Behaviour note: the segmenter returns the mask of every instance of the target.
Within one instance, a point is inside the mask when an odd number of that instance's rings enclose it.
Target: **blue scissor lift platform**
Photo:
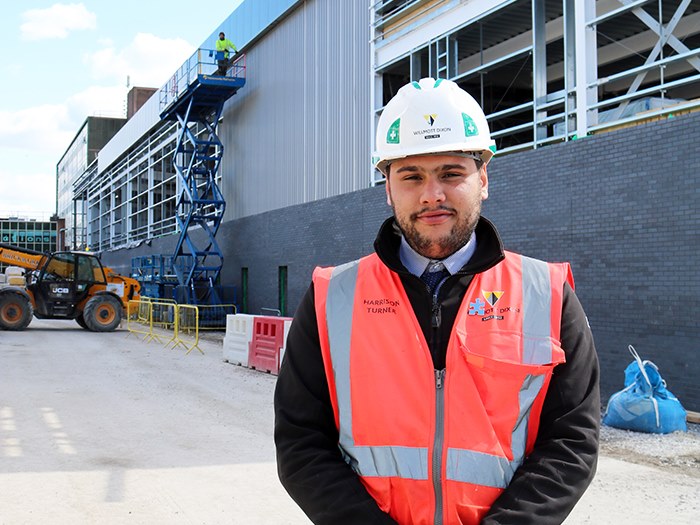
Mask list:
[[[223,255],[215,239],[225,211],[225,200],[215,179],[223,154],[223,146],[216,133],[225,102],[245,85],[246,68],[244,55],[237,55],[232,59],[225,58],[221,52],[199,48],[160,91],[161,120],[178,120],[179,130],[173,162],[178,178],[178,194],[176,204],[176,219],[181,233],[174,251],[168,259],[171,266],[166,273],[176,276],[179,284],[175,300],[192,304],[222,304],[222,293],[217,291],[223,260]],[[191,235],[198,225],[204,235]]]

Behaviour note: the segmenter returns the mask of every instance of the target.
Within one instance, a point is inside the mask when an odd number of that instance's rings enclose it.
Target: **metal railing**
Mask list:
[[[246,54],[237,54],[231,59],[225,59],[224,52],[200,47],[172,76],[169,80],[160,90],[160,108],[161,112],[171,104],[195,82],[203,77],[208,77],[226,79],[240,79],[246,77]],[[226,67],[225,74],[216,75],[222,64],[222,60],[228,60]]]

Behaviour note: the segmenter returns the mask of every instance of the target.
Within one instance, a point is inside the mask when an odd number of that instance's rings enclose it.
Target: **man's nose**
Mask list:
[[[443,186],[440,180],[436,178],[430,178],[424,183],[423,190],[421,197],[421,201],[425,203],[443,202],[445,199],[445,194]]]

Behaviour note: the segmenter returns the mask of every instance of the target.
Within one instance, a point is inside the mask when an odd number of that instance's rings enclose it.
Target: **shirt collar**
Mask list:
[[[434,261],[419,254],[410,246],[402,234],[399,252],[399,256],[402,263],[410,273],[419,277],[423,274],[428,265]],[[473,232],[469,240],[464,246],[448,257],[441,260],[445,267],[451,275],[456,273],[470,260],[476,249],[476,234]]]

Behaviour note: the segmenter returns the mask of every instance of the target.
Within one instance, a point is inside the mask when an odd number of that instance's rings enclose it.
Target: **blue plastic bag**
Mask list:
[[[650,433],[668,433],[676,431],[687,431],[686,412],[680,402],[666,387],[666,383],[659,372],[658,368],[653,362],[646,360],[642,361],[634,348],[629,344],[629,350],[635,360],[625,369],[625,388],[610,397],[603,419],[604,424],[612,427]]]

